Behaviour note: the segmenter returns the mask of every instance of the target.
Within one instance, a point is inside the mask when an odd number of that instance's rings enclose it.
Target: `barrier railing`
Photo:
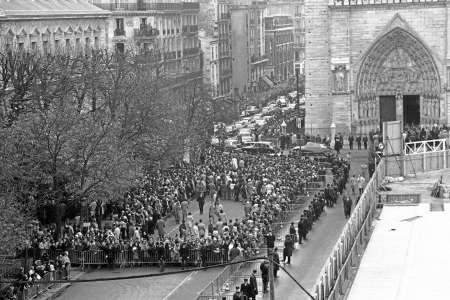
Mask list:
[[[328,259],[323,267],[313,288],[312,293],[317,300],[336,299],[344,293],[343,288],[344,282],[348,279],[350,270],[358,258],[359,251],[363,246],[365,237],[367,237],[370,232],[371,225],[373,220],[377,202],[377,189],[382,180],[385,171],[384,160],[381,160],[352,213]]]
[[[27,287],[24,287],[18,298],[20,300],[27,300],[32,299],[38,296],[50,288],[54,287],[60,283],[47,282],[54,280],[60,280],[64,278],[63,271],[57,271],[52,271],[47,273],[43,276],[41,280],[30,282],[31,285]]]
[[[144,265],[159,264],[162,262],[165,264],[173,264],[178,265],[182,263],[182,259],[179,253],[172,251],[165,251],[162,255],[158,253],[156,248],[152,248],[147,250],[124,250],[122,251],[117,249],[109,251],[99,250],[89,250],[85,251],[75,250],[68,250],[70,260],[72,265],[78,265],[83,268],[90,265],[113,265],[122,267]],[[188,249],[187,257],[185,261],[186,265],[208,265],[222,263],[228,261],[228,253],[227,249],[196,249]],[[64,251],[56,250],[54,251],[45,251],[48,255],[49,259],[53,260],[57,260],[58,256]],[[37,251],[40,253],[34,253],[34,259],[40,259],[44,251]]]

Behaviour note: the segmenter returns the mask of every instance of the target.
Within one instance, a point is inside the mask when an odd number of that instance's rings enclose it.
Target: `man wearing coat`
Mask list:
[[[251,294],[251,287],[249,283],[247,278],[245,278],[244,281],[245,282],[241,284],[241,292],[244,297],[244,299],[249,299]]]
[[[344,210],[344,214],[346,219],[350,217],[351,212],[352,202],[351,198],[349,196],[345,196],[343,200]]]
[[[294,248],[294,243],[290,235],[286,235],[284,244],[283,257],[283,262],[286,262],[286,257],[287,259],[287,264],[290,264],[290,259],[292,255],[292,252]]]
[[[255,270],[253,270],[253,272],[250,277],[250,292],[249,299],[256,300],[256,296],[258,293],[258,288],[256,279],[256,275],[257,271]]]

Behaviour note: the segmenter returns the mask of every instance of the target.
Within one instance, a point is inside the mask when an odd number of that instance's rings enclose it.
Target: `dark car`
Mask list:
[[[246,146],[240,148],[240,151],[252,154],[274,154],[278,152],[275,148],[268,144],[262,143],[254,143],[254,144]]]

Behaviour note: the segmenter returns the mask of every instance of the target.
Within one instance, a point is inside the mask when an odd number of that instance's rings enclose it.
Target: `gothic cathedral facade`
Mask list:
[[[409,124],[431,126],[435,124],[442,125],[450,123],[450,86],[449,82],[450,70],[450,1],[444,0],[354,0],[305,0],[306,30],[305,61],[306,127],[327,129],[334,123],[337,132],[359,134],[364,134],[381,128],[383,121],[401,120],[404,125]]]

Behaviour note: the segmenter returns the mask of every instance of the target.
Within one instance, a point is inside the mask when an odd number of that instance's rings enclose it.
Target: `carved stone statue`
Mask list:
[[[346,92],[347,88],[347,72],[345,66],[341,65],[340,65],[336,67],[334,71],[335,88],[335,92]]]

